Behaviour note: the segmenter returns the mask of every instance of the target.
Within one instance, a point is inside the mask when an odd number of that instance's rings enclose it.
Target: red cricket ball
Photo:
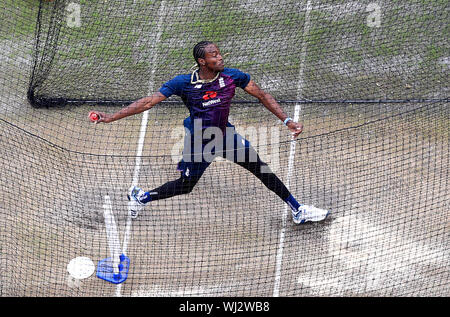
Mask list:
[[[92,122],[98,121],[99,119],[99,118],[98,114],[94,113],[95,112],[90,112],[89,117]]]

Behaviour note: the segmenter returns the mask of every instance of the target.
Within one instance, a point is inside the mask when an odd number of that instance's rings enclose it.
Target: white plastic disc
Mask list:
[[[67,266],[67,269],[69,273],[73,278],[78,279],[84,279],[89,277],[93,274],[95,270],[95,266],[91,259],[87,257],[77,257],[73,259],[72,259]]]

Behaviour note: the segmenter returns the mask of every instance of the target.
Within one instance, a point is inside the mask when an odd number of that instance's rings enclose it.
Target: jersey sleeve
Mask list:
[[[159,91],[161,93],[167,98],[171,96],[172,95],[176,95],[181,96],[184,86],[185,88],[186,82],[186,76],[182,75],[180,75],[175,77],[167,82],[163,84]]]
[[[237,69],[225,69],[224,72],[225,73],[233,78],[234,81],[237,87],[239,87],[243,89],[247,86],[250,80],[251,79],[249,74],[243,72]]]

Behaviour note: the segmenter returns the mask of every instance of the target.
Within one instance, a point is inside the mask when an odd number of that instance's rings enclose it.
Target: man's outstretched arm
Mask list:
[[[278,103],[273,97],[273,96],[261,89],[254,81],[250,80],[250,81],[244,89],[246,92],[255,97],[270,111],[282,121],[284,122],[288,117],[284,112],[280,105]],[[303,125],[292,120],[287,122],[287,126],[292,133],[293,138],[296,138],[303,130]]]
[[[109,123],[132,115],[138,114],[147,110],[148,110],[160,102],[167,98],[160,92],[156,92],[151,96],[145,97],[138,100],[134,102],[128,106],[113,114],[108,114],[96,111],[91,112],[97,114],[99,118],[97,122]]]

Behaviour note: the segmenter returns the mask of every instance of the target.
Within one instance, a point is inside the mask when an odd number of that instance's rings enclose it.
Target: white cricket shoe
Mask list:
[[[129,201],[128,206],[129,215],[134,219],[136,219],[139,213],[144,207],[144,203],[143,203],[139,200],[144,196],[145,192],[140,188],[136,186],[131,186],[129,189],[128,194],[127,196]]]
[[[311,221],[312,222],[316,222],[324,220],[328,215],[329,211],[322,209],[317,208],[313,206],[305,205],[300,205],[300,206],[296,212],[292,211],[292,215],[293,221],[296,224],[303,224],[303,223]]]

